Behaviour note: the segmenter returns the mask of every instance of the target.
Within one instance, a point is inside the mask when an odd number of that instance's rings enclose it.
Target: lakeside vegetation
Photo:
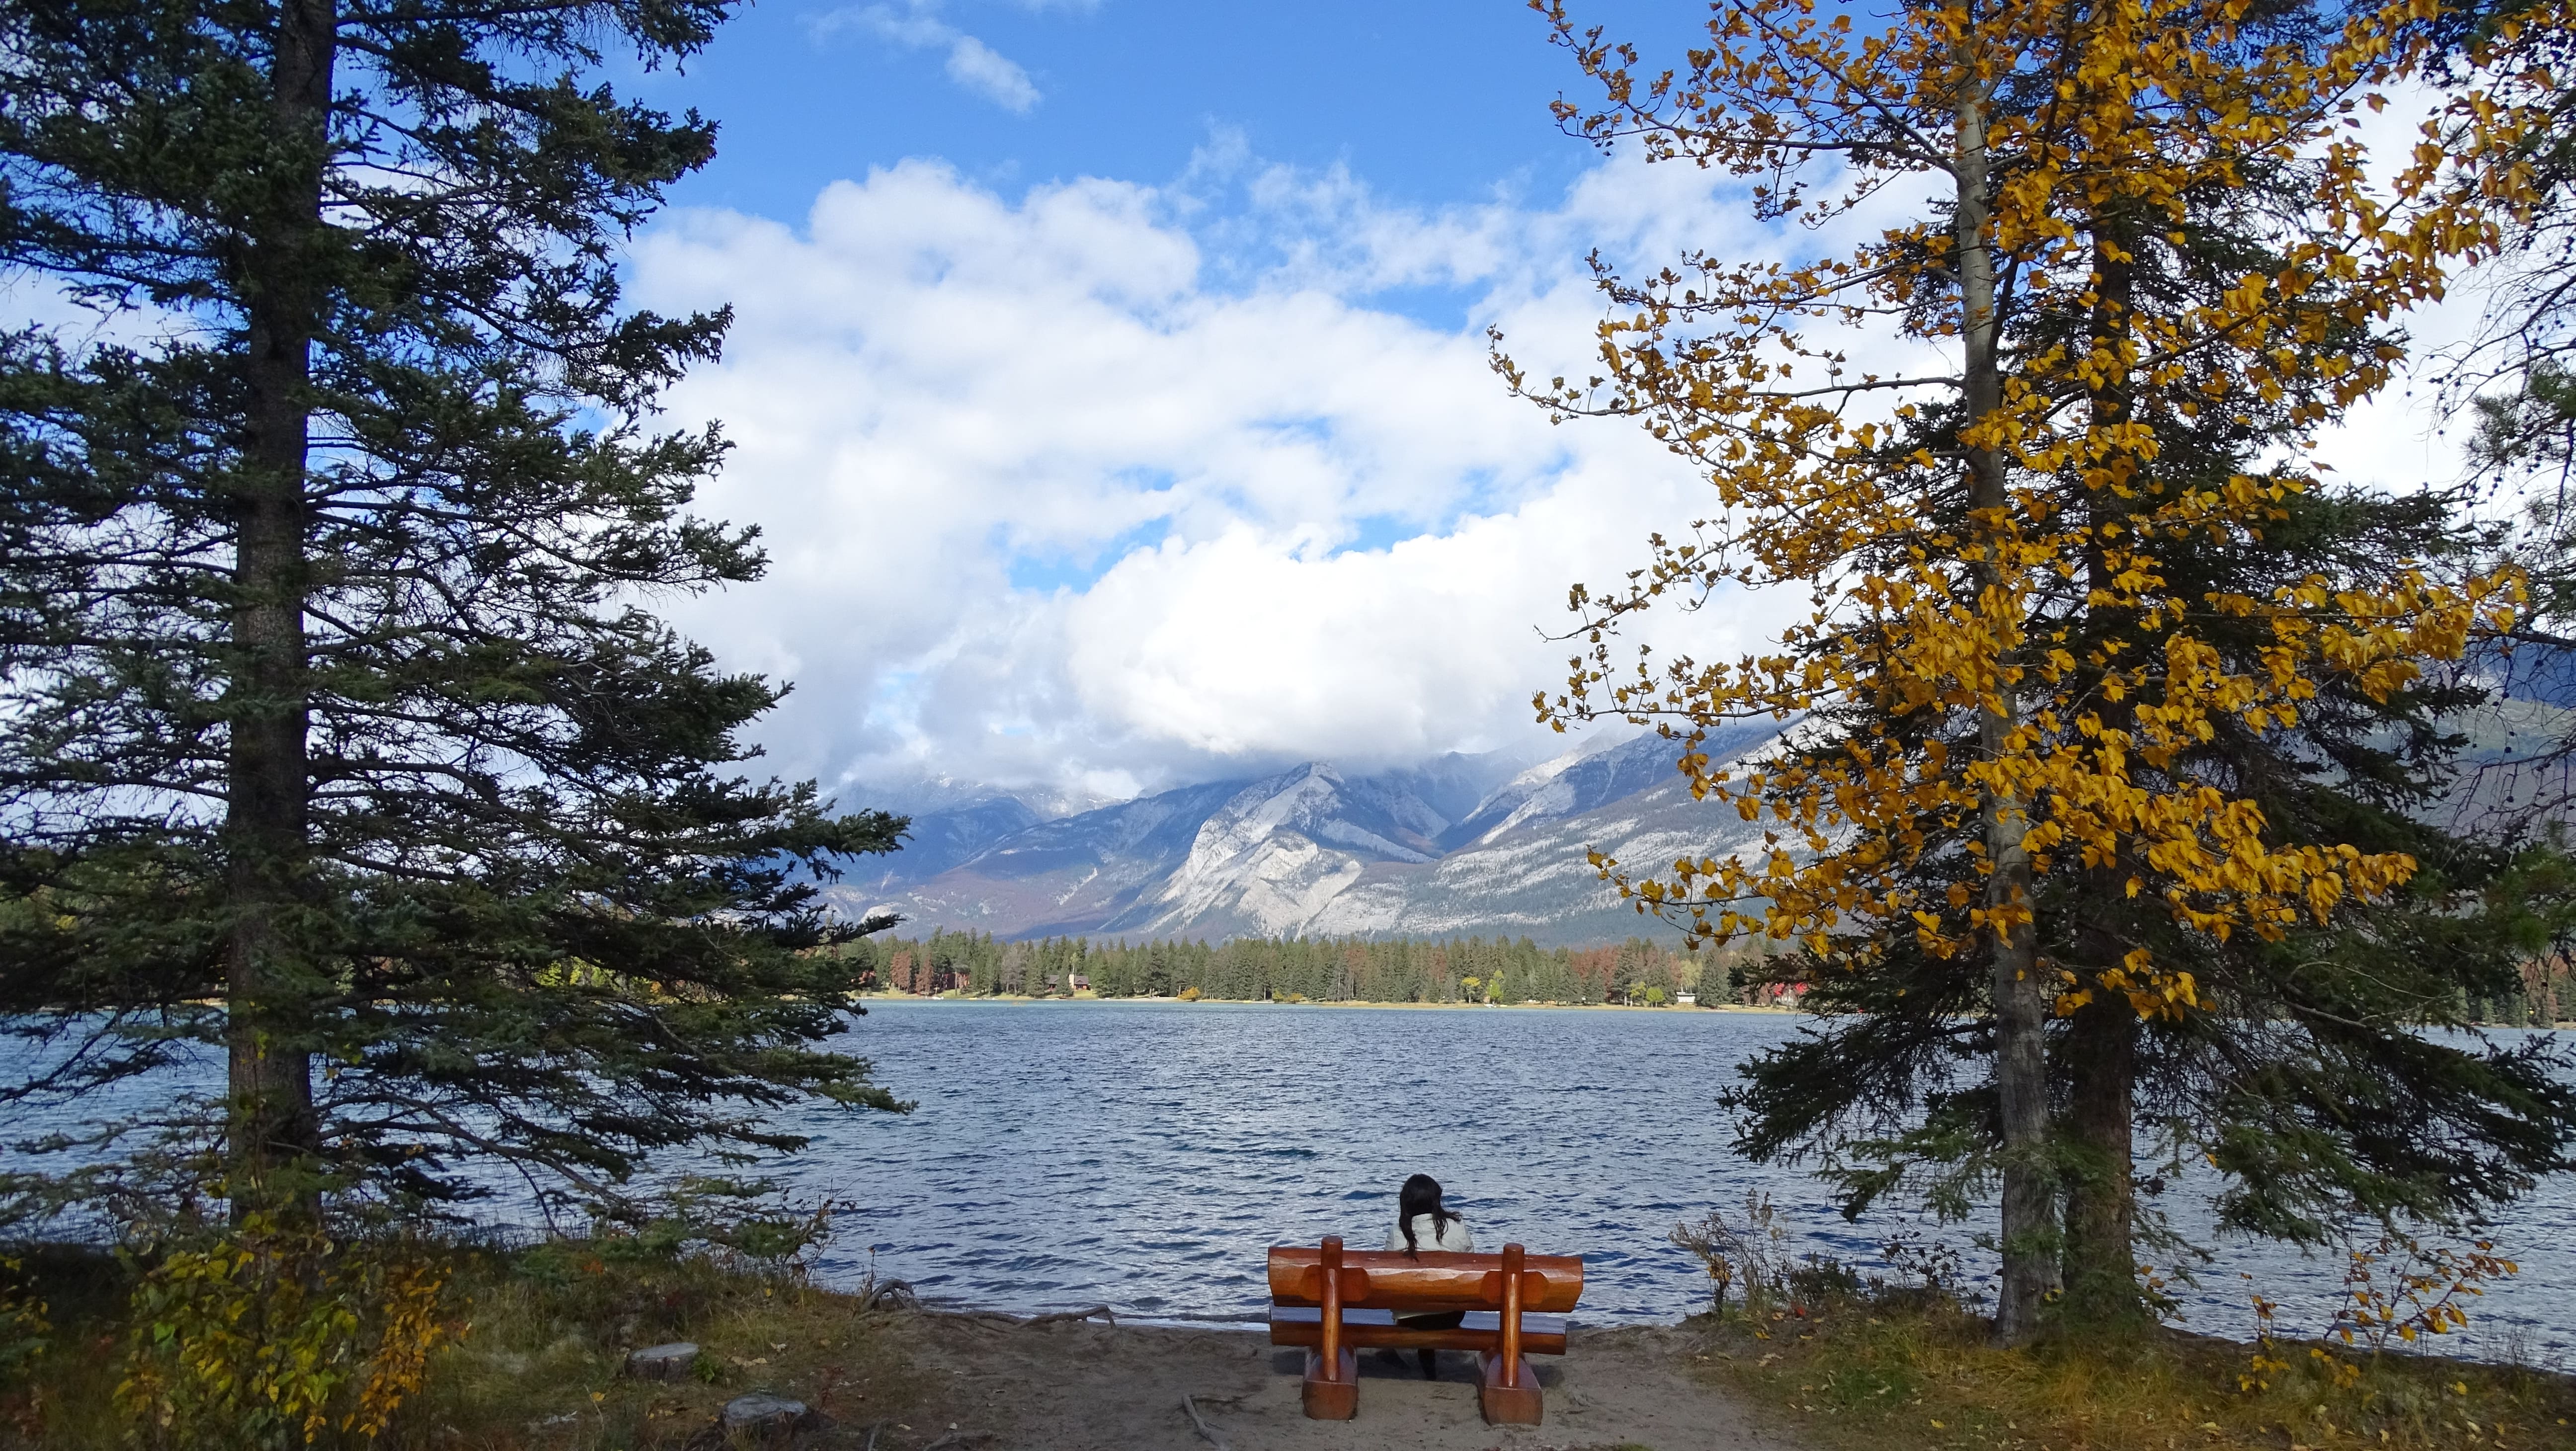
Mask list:
[[[861,968],[870,984],[915,995],[1020,996],[1177,997],[1284,1002],[1670,1004],[1689,994],[1704,1002],[1770,1003],[1788,989],[1752,970],[1761,954],[1743,945],[1691,954],[1642,938],[1597,948],[1540,948],[1530,939],[1239,938],[1213,945],[1203,941],[1096,942],[1079,936],[1003,942],[985,933],[936,931],[924,940],[876,936],[833,949]]]
[[[93,1250],[50,1248],[18,1261],[0,1319],[0,1446],[40,1451],[301,1445],[494,1451],[671,1451],[727,1445],[718,1417],[725,1401],[755,1391],[784,1395],[845,1426],[896,1425],[923,1401],[883,1296],[816,1284],[793,1236],[760,1255],[702,1245],[682,1252],[639,1235],[608,1234],[507,1249],[452,1242],[412,1246],[408,1253],[435,1276],[434,1315],[414,1330],[419,1361],[371,1434],[358,1402],[370,1359],[320,1365],[322,1375],[343,1374],[321,1404],[326,1415],[310,1426],[283,1424],[260,1412],[299,1406],[300,1383],[277,1367],[240,1363],[236,1381],[174,1396],[147,1384],[155,1322],[137,1309],[152,1263]],[[677,1340],[700,1348],[684,1379],[643,1381],[623,1374],[628,1351]],[[930,1436],[884,1434],[883,1446],[919,1446]]]
[[[1178,998],[1242,1001],[1462,1004],[1796,1007],[1805,996],[1804,960],[1785,945],[1743,939],[1691,948],[1634,936],[1616,945],[1542,948],[1529,938],[1239,938],[1212,945],[1204,940],[1100,941],[1070,936],[1009,942],[984,933],[936,930],[924,939],[876,935],[830,949],[864,991],[892,991],[916,996]],[[2473,997],[2463,990],[2451,1006],[2457,1021],[2483,1026],[2555,1026],[2576,1011],[2576,973],[2562,956],[2526,961],[2519,990]]]
[[[2418,1353],[2355,1354],[2338,1344],[2302,1342],[2252,1346],[2163,1327],[2118,1338],[2054,1336],[2022,1351],[1996,1347],[1988,1319],[1944,1295],[1828,1291],[1748,1315],[1705,1316],[1694,1367],[1702,1377],[1746,1397],[1795,1441],[1820,1451],[1878,1451],[1891,1446],[1947,1451],[2318,1451],[2334,1447],[2437,1451],[2576,1446],[2576,1380],[2561,1367],[2469,1362]]]
[[[1767,1195],[1675,1226],[1670,1239],[1702,1260],[1713,1290],[1712,1307],[1685,1322],[1702,1332],[1694,1366],[1702,1377],[1748,1396],[1799,1442],[1828,1451],[1870,1451],[1891,1445],[1955,1451],[2305,1451],[2343,1445],[2403,1451],[2576,1445],[2576,1375],[2564,1362],[2537,1366],[2527,1340],[2489,1337],[2480,1360],[2445,1355],[2487,1286],[2517,1271],[2491,1250],[2388,1236],[2347,1257],[2329,1320],[2304,1339],[2276,1331],[2271,1302],[2252,1296],[2259,1336],[2249,1344],[2166,1323],[2086,1324],[2080,1306],[2061,1299],[2043,1307],[2042,1334],[2026,1345],[2000,1345],[1955,1252],[1899,1236],[1883,1247],[1876,1271],[1813,1253],[1792,1258],[1783,1224]]]

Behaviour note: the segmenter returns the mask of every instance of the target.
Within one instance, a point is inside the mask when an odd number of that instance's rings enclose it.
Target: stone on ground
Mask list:
[[[767,1393],[752,1393],[737,1397],[726,1403],[721,1414],[722,1425],[728,1433],[755,1432],[777,1435],[818,1428],[822,1419],[802,1402]]]
[[[644,1380],[671,1381],[687,1378],[700,1348],[693,1343],[677,1342],[653,1346],[631,1352],[626,1361],[626,1373],[631,1378]]]

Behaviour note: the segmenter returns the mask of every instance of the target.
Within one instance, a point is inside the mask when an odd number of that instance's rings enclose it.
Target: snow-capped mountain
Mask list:
[[[1416,768],[1355,777],[1320,761],[1255,780],[1203,784],[1046,821],[1035,808],[999,793],[917,816],[907,850],[828,892],[850,914],[883,907],[905,916],[907,934],[942,926],[1014,937],[1072,934],[1135,938],[1306,935],[1530,935],[1547,942],[1601,940],[1638,931],[1638,919],[1585,861],[1588,848],[1640,863],[1728,849],[1751,828],[1694,800],[1674,768],[1678,745],[1649,735],[1574,752],[1523,771],[1505,757],[1452,755]],[[1764,745],[1777,731],[1746,729],[1708,742],[1711,757],[1727,759]]]
[[[1604,805],[1675,780],[1681,745],[1650,731],[1619,743],[1587,745],[1524,771],[1491,793],[1444,835],[1443,845],[1453,848],[1487,842],[1527,823],[1584,814]],[[1704,746],[1713,760],[1722,760],[1778,734],[1776,726],[1733,726],[1713,736]]]

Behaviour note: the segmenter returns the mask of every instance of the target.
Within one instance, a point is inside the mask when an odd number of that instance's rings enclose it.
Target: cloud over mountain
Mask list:
[[[1586,860],[1594,847],[1636,863],[1735,850],[1760,837],[1760,828],[1694,799],[1675,766],[1679,745],[1651,734],[1605,748],[1578,749],[1514,774],[1510,759],[1453,755],[1417,768],[1364,776],[1318,760],[1258,779],[1196,785],[987,837],[1013,805],[1007,797],[925,815],[916,825],[922,847],[867,865],[868,874],[826,890],[834,905],[853,918],[889,909],[909,920],[909,934],[947,927],[1010,937],[1081,935],[1101,938],[1476,935],[1581,943],[1622,937],[1647,927]],[[1719,732],[1705,746],[1720,761],[1760,748],[1777,734],[1768,722]],[[985,844],[958,852],[969,836]]]
[[[932,162],[908,162],[828,189],[801,228],[718,210],[677,214],[637,245],[634,292],[663,311],[733,303],[738,321],[723,363],[700,369],[672,395],[677,420],[722,419],[737,451],[702,503],[709,514],[763,525],[774,567],[761,585],[676,606],[682,625],[737,665],[795,679],[798,692],[764,731],[778,770],[841,782],[947,777],[1117,795],[1323,757],[1365,770],[1529,739],[1529,693],[1561,674],[1564,587],[1630,567],[1647,530],[1687,517],[1697,501],[1689,473],[1636,430],[1615,422],[1556,429],[1492,375],[1483,329],[1500,322],[1522,357],[1581,357],[1595,310],[1577,259],[1605,235],[1646,247],[1725,232],[1700,177],[1604,171],[1545,209],[1508,202],[1429,215],[1380,206],[1350,177],[1265,168],[1221,144],[1168,188],[1086,178],[1005,197]],[[1429,287],[1464,311],[1430,323],[1389,301]],[[1715,638],[1752,644],[1760,622],[1742,613],[1717,623]]]
[[[801,227],[717,209],[676,213],[637,243],[634,296],[663,311],[732,304],[738,319],[723,362],[696,370],[670,397],[675,421],[721,419],[737,451],[701,503],[711,515],[762,525],[774,567],[760,585],[665,606],[730,664],[795,680],[798,693],[761,729],[775,768],[867,798],[867,787],[943,779],[1116,800],[1183,782],[1245,778],[1317,758],[1369,773],[1455,751],[1532,747],[1529,695],[1563,677],[1566,586],[1615,580],[1640,561],[1644,536],[1681,527],[1713,506],[1689,469],[1626,421],[1588,420],[1560,428],[1506,392],[1489,365],[1489,325],[1537,376],[1583,373],[1600,311],[1582,255],[1661,263],[1692,246],[1749,257],[1836,245],[1753,231],[1719,179],[1693,169],[1604,161],[1561,196],[1426,210],[1387,205],[1347,172],[1264,165],[1239,138],[1219,135],[1169,184],[1085,178],[1004,192],[934,161],[907,161],[825,189]],[[1649,618],[1641,636],[1721,659],[1760,645],[1808,601],[1777,591]],[[2370,415],[2355,436],[2385,442],[2389,418]],[[1897,345],[1861,342],[1857,354],[1884,363]]]

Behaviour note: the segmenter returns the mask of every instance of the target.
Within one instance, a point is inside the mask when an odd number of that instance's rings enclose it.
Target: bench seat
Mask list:
[[[1342,1312],[1342,1344],[1360,1348],[1422,1349],[1497,1352],[1501,1343],[1500,1313],[1491,1311],[1468,1311],[1464,1323],[1455,1329],[1398,1326],[1394,1310],[1350,1309]],[[1321,1346],[1321,1307],[1277,1305],[1270,1310],[1270,1340],[1274,1345],[1316,1348]],[[1563,1355],[1570,1319],[1561,1315],[1523,1315],[1521,1342],[1523,1354]]]
[[[1268,1256],[1271,1342],[1307,1349],[1302,1401],[1309,1419],[1346,1420],[1357,1414],[1357,1349],[1476,1351],[1480,1367],[1479,1407],[1488,1423],[1537,1425],[1543,1418],[1543,1395],[1526,1356],[1565,1354],[1569,1313],[1580,1298],[1585,1269],[1579,1256],[1530,1256],[1520,1244],[1506,1244],[1499,1255],[1450,1252],[1349,1251],[1337,1237],[1326,1237],[1319,1247],[1273,1246]],[[1399,1316],[1461,1315],[1456,1327],[1403,1326]]]

